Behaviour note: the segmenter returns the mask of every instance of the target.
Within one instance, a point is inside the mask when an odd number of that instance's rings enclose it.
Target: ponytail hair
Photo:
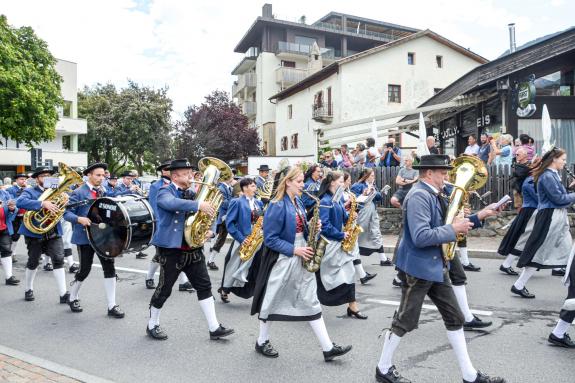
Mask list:
[[[536,186],[539,178],[544,172],[553,162],[554,159],[560,157],[566,153],[564,149],[554,147],[544,155],[539,163],[533,168],[532,173],[534,180]]]
[[[324,178],[321,183],[318,195],[318,198],[322,198],[325,194],[329,192],[329,187],[330,189],[331,182],[335,181],[342,177],[344,175],[343,172],[337,171],[330,171]]]
[[[279,181],[277,188],[276,193],[272,201],[273,202],[277,202],[283,200],[286,193],[287,181],[292,181],[294,180],[303,173],[300,167],[296,166],[290,168],[286,175]]]

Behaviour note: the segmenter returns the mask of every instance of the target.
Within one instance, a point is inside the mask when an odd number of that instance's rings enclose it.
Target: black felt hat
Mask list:
[[[55,174],[55,170],[53,168],[49,167],[39,167],[35,169],[31,176],[32,178],[36,178],[41,174],[48,173],[51,175]]]
[[[170,166],[172,161],[170,160],[169,160],[162,162],[157,168],[156,166],[156,171],[160,172],[160,171],[164,170],[169,166]]]
[[[14,178],[15,180],[19,178],[28,178],[28,174],[24,173],[20,173],[16,174]]]
[[[112,174],[107,178],[110,180],[117,180],[118,178],[116,175]]]
[[[101,169],[107,170],[108,166],[106,163],[96,163],[89,165],[82,173],[83,175],[87,175],[92,171],[98,168],[103,168]]]
[[[449,170],[453,169],[449,155],[435,154],[428,155],[422,155],[419,164],[413,166],[414,169],[445,169]]]
[[[169,170],[186,169],[194,169],[194,168],[187,159],[175,159],[177,160],[172,160],[170,164],[165,169],[165,170]]]
[[[259,171],[269,171],[271,170],[267,164],[263,164],[258,168],[256,169]]]

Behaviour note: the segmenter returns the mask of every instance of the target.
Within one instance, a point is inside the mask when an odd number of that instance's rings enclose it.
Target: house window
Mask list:
[[[296,133],[291,135],[291,141],[290,148],[293,149],[298,149],[298,134]]]
[[[62,112],[63,117],[67,117],[71,118],[72,116],[72,101],[66,101],[65,99]]]
[[[399,103],[401,103],[401,86],[399,85],[390,85],[392,84],[388,85],[388,102]]]
[[[443,57],[439,55],[438,56],[437,54],[436,59],[437,68],[443,68]]]
[[[296,63],[293,61],[288,61],[282,60],[281,62],[281,66],[284,67],[294,68],[296,67]]]
[[[288,138],[287,136],[283,136],[281,139],[281,151],[286,151],[288,148]]]
[[[415,53],[411,52],[409,52],[408,55],[408,65],[415,65]]]
[[[434,95],[442,91],[443,88],[434,88]]]
[[[290,104],[288,106],[288,119],[292,119],[293,115],[293,106],[294,105]]]
[[[321,108],[323,105],[323,91],[318,91],[314,96],[314,109]]]

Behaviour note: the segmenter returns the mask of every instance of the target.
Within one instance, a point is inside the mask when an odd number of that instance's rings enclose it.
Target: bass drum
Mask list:
[[[155,231],[155,219],[153,211],[147,200],[140,196],[134,195],[122,195],[124,196],[98,198],[92,203],[87,216],[92,222],[87,231],[89,241],[96,253],[103,257],[110,258],[118,257],[124,252],[138,252],[148,248]]]

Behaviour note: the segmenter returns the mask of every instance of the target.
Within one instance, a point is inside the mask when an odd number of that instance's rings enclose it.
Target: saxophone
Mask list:
[[[251,233],[247,236],[245,240],[240,246],[239,252],[239,256],[242,262],[245,262],[251,259],[256,253],[259,248],[263,242],[263,214],[257,220],[253,226]]]
[[[304,192],[306,195],[316,201],[316,203],[313,209],[313,215],[308,225],[309,229],[307,246],[313,249],[313,257],[309,260],[303,260],[303,265],[306,270],[313,273],[317,272],[319,270],[322,258],[323,258],[328,241],[325,237],[321,236],[317,229],[319,220],[320,202],[317,197],[305,191]]]
[[[355,195],[353,193],[349,193],[350,199],[350,210],[349,215],[343,230],[346,233],[348,233],[348,237],[343,240],[341,246],[342,250],[349,253],[353,250],[357,242],[359,236],[363,231],[360,225],[357,224],[358,213],[356,212],[357,203]]]

